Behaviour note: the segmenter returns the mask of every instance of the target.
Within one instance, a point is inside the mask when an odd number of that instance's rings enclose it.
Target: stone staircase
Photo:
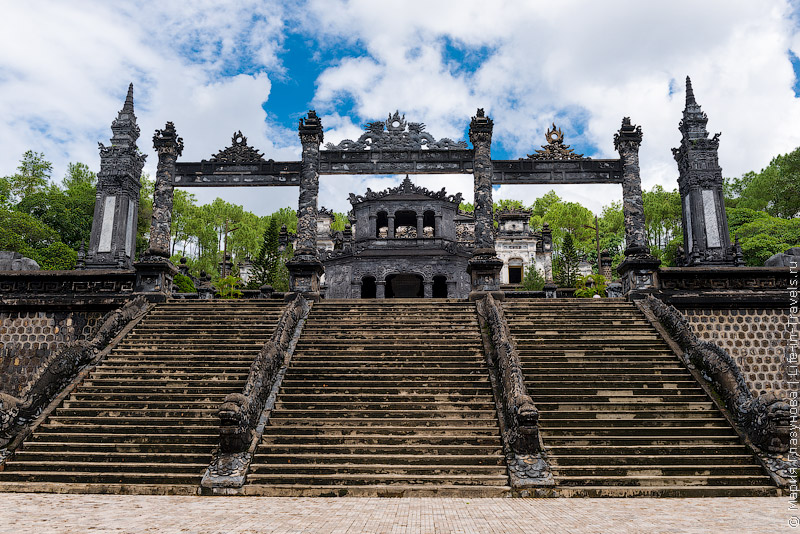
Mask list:
[[[13,490],[160,493],[196,493],[218,438],[217,410],[226,394],[240,391],[248,375],[251,362],[272,332],[283,308],[283,302],[255,300],[251,301],[172,301],[156,306],[114,350],[87,377],[25,443],[0,474],[0,490]]]
[[[315,304],[307,320],[254,460],[244,489],[246,494],[309,496],[387,496],[430,495],[497,496],[510,492],[493,397],[484,358],[474,305],[463,301],[393,299],[389,300],[323,301]]]
[[[520,353],[528,391],[540,412],[541,433],[548,452],[559,496],[775,496],[778,490],[707,395],[634,304],[614,299],[561,299],[543,301],[505,301],[505,316]]]

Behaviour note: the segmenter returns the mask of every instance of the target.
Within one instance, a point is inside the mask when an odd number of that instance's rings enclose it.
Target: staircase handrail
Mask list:
[[[80,371],[93,363],[98,356],[121,331],[132,321],[146,313],[150,308],[149,302],[141,295],[127,302],[121,307],[105,314],[97,323],[91,334],[87,338],[68,342],[58,350],[52,352],[37,368],[34,375],[17,398],[0,392],[0,446],[7,444],[24,428],[32,423],[63,389],[73,381]]]
[[[540,450],[539,429],[538,423],[539,413],[527,391],[524,380],[520,357],[504,316],[502,308],[498,306],[491,294],[487,294],[484,298],[477,302],[478,309],[489,327],[494,355],[494,361],[500,372],[503,409],[506,423],[506,441],[515,453],[522,455],[538,454]]]
[[[283,363],[298,324],[308,313],[310,309],[309,303],[299,292],[286,306],[269,340],[264,344],[250,367],[249,375],[241,393],[228,394],[219,409],[218,414],[220,421],[219,451],[224,454],[241,453],[247,451],[278,372]]]
[[[791,428],[789,403],[778,397],[772,392],[755,396],[748,387],[741,369],[735,360],[724,349],[712,342],[701,342],[686,317],[675,307],[667,304],[652,295],[648,295],[643,303],[653,314],[684,353],[684,360],[698,368],[720,396],[754,445],[768,452],[775,453],[784,453],[788,451]]]

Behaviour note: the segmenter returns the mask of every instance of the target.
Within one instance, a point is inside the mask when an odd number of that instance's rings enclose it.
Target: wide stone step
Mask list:
[[[573,410],[561,411],[551,409],[547,410],[540,410],[540,418],[543,424],[551,424],[550,420],[563,419],[578,421],[592,420],[603,421],[616,421],[639,420],[683,418],[689,420],[706,420],[719,419],[720,415],[716,410],[676,409],[666,409],[657,405],[645,406],[639,407],[618,407],[612,410],[582,410],[577,408]]]
[[[196,410],[207,411],[219,406],[223,399],[223,394],[213,398],[208,396],[200,397],[194,395],[178,397],[170,395],[163,395],[159,398],[136,396],[132,397],[122,395],[106,399],[95,399],[89,400],[72,397],[64,403],[57,413],[67,413],[63,410],[75,410],[79,411],[92,410],[115,410],[126,409],[132,412],[146,411],[155,415],[163,415],[163,410],[171,411],[178,410]]]
[[[764,486],[772,483],[768,476],[654,476],[614,476],[602,475],[597,477],[581,476],[559,476],[557,482],[558,486],[596,486],[600,485],[611,486],[738,486]]]
[[[172,443],[160,441],[154,443],[142,442],[96,441],[83,442],[63,440],[59,441],[52,439],[39,441],[35,439],[25,442],[24,448],[25,452],[34,452],[42,454],[93,454],[104,455],[110,453],[123,453],[141,456],[143,454],[157,456],[161,454],[172,454],[183,455],[187,450],[190,454],[203,454],[210,458],[211,452],[217,445],[217,441],[193,442],[188,444],[185,440]]]
[[[699,465],[710,465],[726,467],[737,466],[735,467],[746,466],[750,467],[754,466],[752,454],[728,454],[704,455],[680,454],[676,455],[664,454],[651,455],[641,454],[613,454],[609,455],[587,454],[566,455],[566,454],[555,453],[549,455],[551,465],[558,469],[570,467],[581,468],[585,466],[604,466],[608,467],[617,466],[636,468],[643,468],[642,466],[656,468],[667,465],[684,465],[692,468]]]
[[[287,464],[311,464],[320,466],[327,465],[385,465],[418,466],[438,465],[453,466],[490,466],[494,468],[499,466],[505,469],[505,460],[503,456],[498,454],[439,454],[432,456],[425,454],[354,454],[335,454],[329,452],[323,456],[312,452],[280,454],[266,449],[263,452],[259,450],[252,465],[253,470],[260,469],[264,466],[273,466]]]
[[[63,472],[57,471],[10,471],[0,472],[0,481],[21,481],[34,483],[39,482],[51,482],[65,484],[185,484],[199,485],[203,471],[192,473],[179,473],[144,471],[140,472],[119,472],[94,470],[78,472],[67,471]]]
[[[12,460],[15,467],[25,462],[42,465],[47,462],[58,463],[85,463],[102,464],[111,463],[126,464],[130,463],[139,464],[144,460],[141,452],[95,451],[63,450],[58,453],[58,460],[53,460],[52,451],[26,448],[16,452]],[[198,453],[184,452],[179,453],[161,451],[157,454],[149,455],[146,459],[148,464],[197,464],[207,466],[210,461],[211,457],[209,452]]]
[[[560,416],[568,414],[549,413],[544,415],[540,413],[540,422],[543,427],[555,432],[562,430],[566,432],[573,428],[580,429],[602,429],[610,431],[617,428],[656,429],[662,427],[673,429],[686,428],[703,428],[708,429],[719,428],[731,430],[727,420],[721,417],[698,418],[628,419],[601,419],[577,418],[571,419]]]
[[[591,403],[602,403],[602,402],[635,404],[646,403],[656,403],[660,405],[665,403],[684,402],[703,402],[708,401],[708,397],[704,394],[700,393],[692,395],[690,394],[672,394],[665,392],[655,395],[605,395],[601,393],[582,395],[578,394],[572,395],[568,394],[556,395],[543,395],[538,391],[532,396],[536,403],[554,404],[564,402],[576,402],[581,401]]]
[[[95,459],[85,462],[63,459],[59,461],[21,461],[15,458],[13,462],[14,471],[80,473],[85,472],[97,472],[99,465],[105,471],[112,471],[120,473],[137,472],[147,472],[175,474],[184,473],[195,477],[202,474],[211,458],[205,458],[205,461],[197,462],[164,462],[154,463],[149,461],[143,462],[141,456],[138,462],[127,462],[107,461],[99,462]]]
[[[693,411],[710,410],[714,408],[712,401],[704,402],[663,402],[652,406],[632,404],[625,402],[615,402],[614,398],[606,402],[599,399],[589,402],[555,402],[539,401],[534,398],[534,402],[540,410],[553,412],[592,411],[603,411],[607,412],[624,411],[636,412],[667,411],[675,409]]]
[[[469,376],[481,376],[486,374],[486,370],[462,364],[445,365],[441,364],[434,364],[423,366],[416,364],[403,365],[399,364],[383,365],[379,361],[372,364],[333,365],[328,367],[313,365],[303,365],[299,363],[291,370],[295,379],[308,376],[321,377],[341,377],[345,371],[350,376],[357,374],[374,376],[376,380],[385,375],[403,375],[411,377],[456,376],[462,377]]]
[[[686,486],[682,485],[660,486],[651,485],[647,486],[604,486],[579,486],[574,487],[562,486],[557,489],[557,495],[561,497],[578,497],[587,498],[610,497],[641,497],[660,498],[673,497],[677,498],[740,497],[774,497],[779,495],[778,489],[773,486]]]
[[[498,427],[496,419],[484,418],[441,417],[427,419],[417,418],[378,416],[366,416],[361,413],[321,421],[313,417],[298,418],[286,416],[285,412],[275,412],[270,419],[270,424],[276,426],[306,426],[317,428],[322,425],[328,427],[335,426],[348,427],[357,426],[361,427],[374,426],[404,426],[417,429],[423,426],[427,428],[445,428],[469,426],[473,428],[491,429],[495,432]]]
[[[472,425],[439,427],[421,426],[398,426],[386,425],[382,426],[374,425],[361,426],[357,425],[344,425],[334,426],[326,425],[313,427],[298,425],[282,425],[280,426],[268,426],[265,431],[272,436],[315,436],[319,435],[334,436],[357,436],[362,434],[400,436],[417,436],[422,435],[439,437],[444,436],[491,436],[497,438],[499,430],[496,425],[483,427]]]
[[[105,425],[109,424],[142,425],[150,424],[154,427],[167,426],[182,426],[198,424],[197,419],[216,420],[219,406],[211,405],[207,408],[201,409],[194,408],[176,407],[172,409],[145,409],[133,410],[120,407],[69,408],[59,409],[51,421],[60,425],[80,425],[92,422]]]
[[[466,445],[483,446],[491,448],[496,446],[500,436],[469,436],[465,435],[447,436],[426,435],[422,434],[393,436],[387,435],[373,435],[364,433],[353,436],[320,435],[308,436],[299,435],[295,436],[275,435],[266,432],[261,441],[262,446],[274,447],[281,445],[295,446],[304,444],[365,446],[376,445],[407,445],[411,446]]]
[[[691,426],[681,427],[677,426],[661,427],[651,427],[639,426],[625,427],[615,426],[610,428],[592,427],[579,427],[573,426],[566,428],[547,425],[542,425],[542,432],[546,433],[550,440],[558,438],[566,439],[570,438],[581,439],[585,436],[590,437],[607,437],[617,439],[624,437],[643,436],[668,436],[675,437],[714,436],[738,439],[738,435],[731,427],[721,427]]]
[[[315,451],[318,455],[337,454],[414,454],[435,456],[440,455],[465,454],[479,454],[483,455],[500,454],[502,448],[498,438],[496,447],[466,444],[447,445],[417,444],[364,444],[358,445],[302,443],[290,444],[268,444],[270,454],[307,453]]]
[[[691,443],[669,444],[644,444],[630,445],[620,444],[608,445],[601,443],[588,445],[572,444],[556,444],[547,442],[546,449],[555,456],[570,455],[659,455],[679,455],[706,456],[722,454],[727,455],[731,454],[740,455],[748,452],[744,445],[734,443],[722,444],[695,444]]]
[[[296,473],[302,475],[371,474],[384,474],[412,476],[421,475],[489,475],[503,478],[507,477],[505,466],[489,465],[450,465],[446,464],[422,465],[408,465],[371,463],[367,464],[337,463],[330,463],[326,464],[312,463],[301,464],[296,463],[282,465],[278,464],[259,464],[251,469],[250,474],[287,474]]]
[[[353,401],[341,402],[322,398],[318,399],[310,399],[304,402],[293,402],[285,400],[277,400],[275,409],[294,411],[299,410],[308,410],[321,409],[335,411],[335,413],[385,411],[389,412],[412,411],[425,411],[438,412],[489,411],[494,410],[494,403],[457,402],[459,401],[425,403],[419,402],[398,400],[382,402],[357,402]]]
[[[327,409],[323,412],[318,409],[281,409],[280,416],[291,418],[315,418],[319,420],[342,419],[354,416],[374,418],[398,418],[403,417],[409,419],[429,418],[433,419],[444,418],[458,418],[469,419],[473,418],[494,420],[496,416],[494,409],[477,409],[463,410],[451,409],[437,409],[433,411],[426,409],[415,410],[409,409],[361,409],[355,410]]]
[[[434,403],[448,403],[452,402],[459,403],[468,402],[485,405],[493,405],[494,400],[490,393],[485,391],[473,395],[457,393],[451,394],[429,394],[409,393],[399,394],[395,392],[391,394],[374,394],[362,392],[352,393],[333,393],[324,388],[319,388],[314,395],[324,402],[336,403],[353,402],[382,403],[399,401],[429,404]],[[309,403],[309,393],[291,393],[286,390],[282,389],[279,398],[282,403]]]
[[[450,474],[416,474],[412,475],[388,473],[371,473],[355,474],[347,473],[325,474],[306,474],[293,473],[287,474],[258,472],[248,475],[249,484],[287,484],[285,483],[314,485],[321,484],[352,485],[400,484],[422,485],[427,484],[439,485],[444,483],[456,485],[481,485],[504,486],[509,483],[507,476],[488,474],[479,474],[471,473],[466,475]]]
[[[646,476],[659,477],[709,476],[716,477],[724,476],[743,477],[756,477],[760,478],[765,475],[759,465],[707,465],[702,463],[694,465],[667,465],[619,466],[597,465],[567,466],[551,466],[551,471],[559,480],[563,477],[579,478],[584,477],[589,478],[606,477],[639,477]]]
[[[203,439],[208,436],[218,436],[218,420],[213,417],[207,417],[204,425],[203,421],[193,420],[181,424],[165,425],[148,424],[146,418],[127,420],[123,418],[90,418],[83,419],[77,418],[55,418],[38,428],[43,434],[58,435],[85,434],[131,436],[146,436],[157,440],[159,435],[177,435]]]

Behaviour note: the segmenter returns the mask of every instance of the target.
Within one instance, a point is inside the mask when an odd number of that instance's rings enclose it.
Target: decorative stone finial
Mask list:
[[[633,125],[631,121],[630,117],[624,117],[619,132],[615,134],[614,141],[615,150],[634,148],[638,149],[642,141],[643,137],[641,126]]]
[[[314,143],[321,144],[323,141],[323,129],[321,121],[314,110],[309,110],[307,116],[299,118],[299,135],[302,143]]]
[[[696,102],[694,94],[690,77],[687,74],[686,81],[686,105],[687,109],[690,105],[696,105]]]
[[[552,122],[552,128],[548,128],[545,137],[548,144],[543,145],[532,154],[527,155],[528,158],[536,160],[570,160],[589,159],[580,154],[575,153],[573,149],[563,143],[564,136],[562,131]]]
[[[173,153],[176,157],[181,155],[184,147],[182,138],[178,137],[174,125],[171,121],[166,123],[165,129],[160,130],[156,130],[153,137],[153,141],[154,147],[159,154],[166,153]]]
[[[469,138],[473,145],[477,143],[490,143],[491,141],[493,128],[493,123],[492,119],[486,116],[483,108],[478,108],[475,116],[473,116],[470,125],[469,134]]]

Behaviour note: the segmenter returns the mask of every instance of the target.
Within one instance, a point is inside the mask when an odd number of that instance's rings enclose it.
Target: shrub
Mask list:
[[[577,278],[576,285],[575,297],[591,298],[597,295],[604,297],[606,296],[606,281],[605,277],[599,274],[593,274],[584,276]]]
[[[174,283],[180,293],[193,293],[198,292],[191,278],[185,275],[181,274],[177,274],[174,278]]]
[[[216,280],[213,284],[220,298],[225,299],[234,299],[242,297],[243,294],[239,287],[241,280],[233,275],[230,275]]]
[[[541,272],[535,268],[535,264],[532,264],[526,269],[520,290],[533,291],[540,291],[543,289],[546,282]]]

